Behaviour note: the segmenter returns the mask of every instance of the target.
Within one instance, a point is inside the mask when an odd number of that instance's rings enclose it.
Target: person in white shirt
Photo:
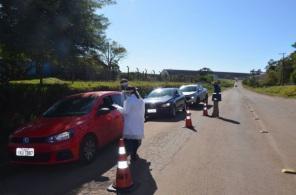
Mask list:
[[[145,108],[145,104],[143,100],[140,96],[136,88],[134,87],[128,87],[126,90],[127,99],[124,102],[123,107],[124,125],[123,136],[127,150],[127,151],[131,156],[131,160],[137,160],[139,157],[137,153],[138,148],[141,144],[141,140],[143,139],[144,135]]]
[[[121,78],[120,84],[120,88],[121,88],[124,100],[126,100],[127,96],[126,97],[126,92],[125,92],[129,86],[128,85],[128,80],[124,78],[122,80]]]

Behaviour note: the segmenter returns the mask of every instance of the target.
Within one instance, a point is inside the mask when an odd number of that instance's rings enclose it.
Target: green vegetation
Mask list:
[[[21,1],[1,1],[0,8],[0,83],[7,83],[11,80],[15,79],[26,78],[28,72],[34,68],[41,84],[43,83],[44,65],[49,64],[54,68],[56,73],[61,77],[69,80],[82,79],[92,79],[100,77],[105,77],[105,79],[116,79],[119,72],[118,62],[125,56],[127,52],[125,48],[116,42],[111,40],[106,36],[105,32],[109,24],[108,19],[102,14],[98,14],[104,6],[115,3],[115,1],[111,0],[66,1],[62,0],[49,1],[31,0],[23,0]]]
[[[276,61],[272,59],[268,61],[268,64],[265,69],[266,69],[266,73],[263,75],[260,69],[256,71],[251,69],[251,77],[243,81],[244,86],[251,90],[255,91],[259,93],[262,93],[270,95],[275,95],[285,97],[290,97],[295,98],[296,94],[296,50],[290,54],[285,57],[285,56],[280,60]],[[296,43],[291,46],[296,48]]]
[[[69,90],[74,92],[79,91],[84,92],[82,91],[104,90],[119,90],[119,81],[77,81],[73,82],[61,80],[56,78],[46,78],[43,82],[46,86],[63,85]],[[130,86],[134,86],[138,87],[142,95],[146,95],[148,92],[157,87],[178,87],[184,84],[188,84],[185,82],[170,82],[150,81],[131,81],[129,82]],[[37,87],[39,83],[39,79],[33,79],[31,80],[11,81],[11,84],[16,86],[20,84],[25,85],[23,84],[32,85],[36,87]],[[45,88],[46,90],[46,87],[42,87]]]
[[[254,87],[244,86],[247,88],[251,90],[256,92],[265,94],[269,95],[285,97],[292,98],[296,98],[296,85],[293,85],[289,86],[280,86],[262,87]]]
[[[295,51],[285,57],[283,54],[283,58],[277,61],[273,60],[274,59],[269,60],[267,65],[265,68],[267,73],[263,74],[262,75],[262,71],[260,69],[256,71],[254,69],[250,71],[251,75],[252,76],[248,79],[244,80],[244,84],[253,87],[266,87],[264,86],[287,85],[296,84],[296,51]],[[295,43],[291,46],[295,48],[296,48],[296,43]]]
[[[53,85],[64,85],[71,90],[76,91],[81,91],[102,90],[119,90],[119,86],[118,85],[119,81],[77,81],[73,82],[69,81],[65,81],[57,78],[45,78],[43,81],[44,84],[48,86]],[[148,92],[157,87],[178,87],[185,84],[191,84],[187,82],[172,82],[162,81],[164,82],[158,81],[131,81],[129,82],[130,86],[135,86],[137,87],[143,92],[142,95],[146,95]],[[37,85],[39,84],[39,79],[30,79],[32,80],[28,80],[10,81],[11,85],[16,85],[16,86],[20,84]],[[233,80],[221,79],[221,85],[222,89],[225,89],[233,86],[234,82]],[[209,83],[202,82],[204,87],[206,87],[211,93],[212,91],[212,85]]]

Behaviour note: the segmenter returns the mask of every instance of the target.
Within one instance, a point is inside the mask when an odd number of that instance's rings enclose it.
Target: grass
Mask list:
[[[66,85],[69,89],[76,90],[86,91],[93,90],[119,90],[119,81],[75,81],[73,84],[71,81],[67,81],[61,80],[57,78],[44,78],[43,81],[44,85]],[[142,92],[145,94],[150,90],[154,88],[161,87],[178,87],[182,85],[189,84],[191,83],[182,82],[178,82],[156,81],[129,81],[129,85],[138,87],[141,93]],[[39,79],[33,79],[31,80],[27,80],[11,81],[11,84],[16,85],[20,84],[37,85],[39,84]],[[223,79],[222,78],[221,83],[222,90],[233,86],[234,82],[233,80],[229,80]],[[211,94],[213,90],[213,89],[212,85],[208,83],[203,83],[203,86],[207,88],[208,89]]]
[[[43,81],[44,85],[57,85],[55,84],[67,85],[70,89],[77,90],[90,90],[101,89],[118,90],[119,88],[119,81],[76,81],[72,83],[71,81],[66,81],[55,78],[44,78]],[[129,85],[131,86],[135,86],[139,88],[146,88],[167,87],[178,87],[185,84],[189,84],[185,82],[170,82],[150,81],[129,81]],[[39,83],[39,79],[33,79],[31,80],[27,80],[11,81],[11,84],[17,85],[18,84],[23,84],[38,85]]]
[[[249,89],[258,93],[260,93],[268,95],[284,97],[288,98],[292,98],[296,99],[296,85],[283,86],[279,86],[261,87],[252,87],[244,85],[247,89]]]

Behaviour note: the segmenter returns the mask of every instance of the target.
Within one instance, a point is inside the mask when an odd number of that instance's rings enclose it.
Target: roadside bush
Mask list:
[[[264,80],[263,81],[263,85],[270,86],[272,86],[278,84],[278,79],[277,72],[274,70],[269,70],[267,73],[267,74]]]
[[[291,83],[292,83],[296,84],[296,69],[291,73],[290,78]]]
[[[200,76],[199,80],[202,81],[209,83],[212,83],[214,79],[213,75],[208,74],[206,75]]]
[[[253,87],[259,87],[260,85],[259,81],[258,80],[256,77],[251,77],[249,78],[244,80],[243,83],[243,84]]]

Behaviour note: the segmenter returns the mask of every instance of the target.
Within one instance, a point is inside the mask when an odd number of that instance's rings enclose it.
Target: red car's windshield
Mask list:
[[[43,115],[45,117],[54,117],[69,116],[73,116],[82,115],[86,114],[90,112],[93,105],[95,101],[95,97],[91,96],[87,97],[83,97],[79,96],[80,97],[75,97],[67,98],[58,102],[47,110]]]

